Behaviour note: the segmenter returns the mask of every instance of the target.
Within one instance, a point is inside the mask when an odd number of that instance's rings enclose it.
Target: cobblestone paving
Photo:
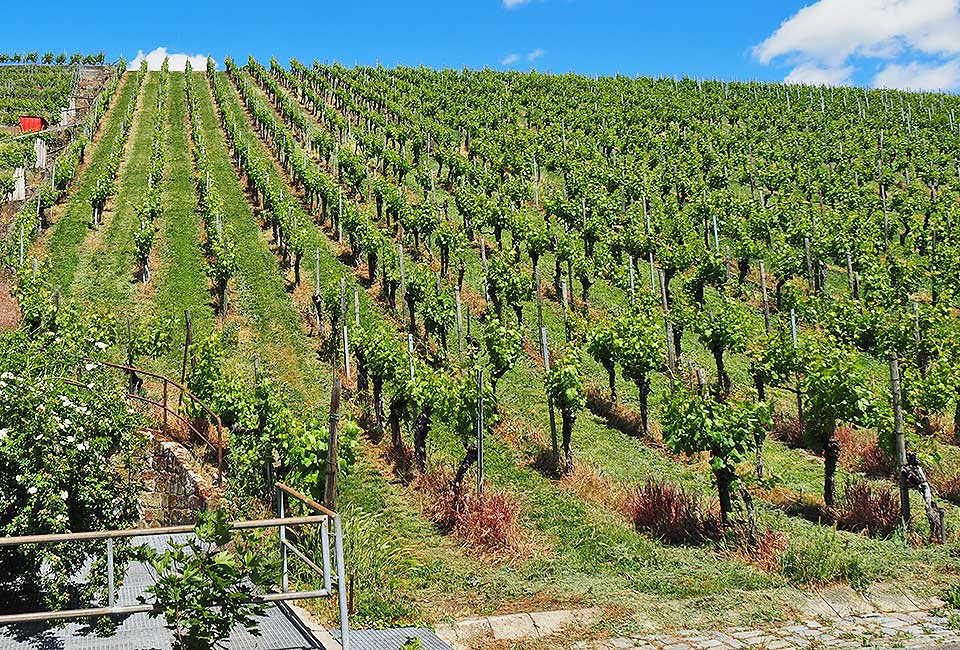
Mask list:
[[[850,616],[824,624],[810,619],[799,624],[755,629],[740,627],[708,632],[683,630],[670,634],[648,634],[597,641],[576,642],[573,647],[578,650],[761,650],[870,648],[883,649],[925,650],[936,648],[943,650],[960,650],[960,631],[948,628],[946,619],[920,611],[905,613],[873,613]]]

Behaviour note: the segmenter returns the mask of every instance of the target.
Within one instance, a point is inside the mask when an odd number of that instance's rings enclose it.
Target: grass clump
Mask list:
[[[842,538],[834,528],[823,527],[809,531],[808,535],[792,537],[788,542],[786,547],[780,558],[780,572],[793,583],[800,585],[821,586],[837,582],[846,582],[856,587],[865,585],[869,580],[869,572],[861,558],[848,542]]]
[[[503,491],[487,488],[479,495],[472,487],[457,485],[451,473],[443,469],[435,469],[423,474],[417,479],[416,486],[421,496],[423,510],[439,529],[455,534],[470,546],[480,550],[498,552],[516,550],[520,544],[519,505],[513,497]]]

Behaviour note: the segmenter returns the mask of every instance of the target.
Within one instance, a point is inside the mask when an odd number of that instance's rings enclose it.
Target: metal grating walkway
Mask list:
[[[422,650],[451,650],[450,646],[437,637],[432,631],[421,628],[395,628],[382,630],[350,630],[350,639],[352,650],[401,650],[409,638],[420,638]],[[340,630],[330,630],[332,636],[338,641],[340,640]]]
[[[73,621],[62,627],[52,627],[46,624],[30,624],[0,627],[0,650],[168,650],[171,646],[171,634],[165,629],[163,618],[150,619],[147,613],[129,615],[119,619],[116,633],[110,637],[97,637],[86,621]],[[260,619],[261,637],[254,637],[242,629],[236,630],[226,645],[230,650],[308,650],[322,647],[284,605],[268,608],[266,615]],[[135,563],[130,565],[117,602],[121,605],[133,605],[151,582],[150,575],[142,564]],[[154,548],[163,549],[169,541],[183,541],[187,535],[160,535],[140,538]]]

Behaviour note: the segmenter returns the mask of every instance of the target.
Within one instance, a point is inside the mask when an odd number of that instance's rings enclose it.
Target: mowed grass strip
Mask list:
[[[47,238],[41,241],[50,264],[50,282],[62,291],[68,291],[73,279],[80,253],[79,247],[89,232],[92,218],[92,209],[90,205],[90,193],[94,188],[103,164],[111,154],[116,139],[120,132],[124,115],[133,98],[136,85],[136,72],[126,72],[114,100],[114,104],[102,125],[98,140],[87,147],[88,165],[82,170],[67,204],[55,210],[57,217]]]
[[[157,107],[157,94],[160,87],[160,72],[150,72],[144,81],[126,149],[126,157],[119,170],[116,195],[112,199],[112,214],[105,214],[99,229],[91,234],[82,246],[70,294],[79,301],[120,317],[131,314],[139,280],[137,253],[134,236],[140,226],[139,207],[147,188],[151,165],[151,144]]]
[[[158,233],[155,245],[159,263],[151,282],[156,283],[156,290],[149,307],[152,313],[175,320],[173,347],[164,363],[168,368],[179,369],[184,338],[183,315],[185,310],[190,310],[194,331],[199,334],[212,329],[213,313],[202,244],[204,235],[197,208],[190,128],[187,119],[186,93],[184,88],[185,72],[169,72],[169,97],[165,140],[165,172],[162,186],[163,212],[157,223]]]
[[[363,517],[363,542],[378,547],[383,544],[405,548],[417,559],[410,565],[395,567],[400,585],[395,602],[376,604],[376,613],[360,610],[359,617],[375,616],[369,620],[382,621],[382,616],[412,622],[431,616],[411,594],[439,601],[449,598],[449,583],[460,585],[484,585],[483,596],[474,595],[473,599],[500,603],[514,588],[511,570],[492,569],[463,554],[450,539],[439,534],[398,490],[384,479],[372,458],[376,451],[369,447],[342,482],[338,511],[343,513],[349,531],[354,517]],[[216,171],[215,178],[226,205],[234,207],[245,215],[246,224],[237,224],[235,234],[246,233],[244,240],[257,249],[244,248],[244,256],[254,254],[263,272],[255,275],[263,280],[256,288],[261,291],[264,283],[273,283],[276,287],[260,300],[254,296],[243,304],[255,311],[281,309],[279,320],[296,308],[283,288],[290,274],[278,268],[265,232],[260,229],[234,170],[223,136],[217,129],[217,111],[205,79],[202,86],[197,84],[199,109],[202,117],[208,155]],[[303,373],[290,366],[313,365],[320,374],[316,384],[290,383],[293,389],[307,399],[328,400],[333,368],[328,364],[315,361],[315,342],[290,325],[288,336],[299,341],[295,350],[280,351],[264,357],[268,370],[278,374],[288,382],[301,382],[312,373]],[[314,282],[313,260],[318,250],[321,284],[337,281],[345,275],[351,292],[354,281],[351,270],[344,266],[331,251],[329,239],[311,222],[306,228],[308,260],[301,279],[312,293]],[[365,321],[384,318],[366,292],[360,291],[360,316]],[[268,161],[272,158],[248,124],[242,124],[252,151]],[[224,77],[228,92],[230,114],[242,120],[244,114],[237,95]],[[245,310],[254,322],[268,323],[278,317],[274,312],[254,314]],[[326,414],[326,403],[315,407]]]
[[[240,273],[233,281],[231,298],[238,315],[247,323],[252,334],[250,341],[240,341],[240,361],[247,362],[256,353],[288,384],[296,390],[301,401],[313,408],[322,409],[324,403],[329,401],[329,389],[332,383],[331,370],[318,360],[316,354],[318,343],[307,336],[297,307],[287,290],[286,270],[281,269],[268,241],[268,233],[261,229],[235,170],[223,135],[220,130],[218,115],[206,78],[199,75],[196,80],[197,100],[207,152],[211,165],[211,175],[223,198],[225,223],[230,226],[239,254]],[[301,274],[303,278],[312,277],[312,268]]]

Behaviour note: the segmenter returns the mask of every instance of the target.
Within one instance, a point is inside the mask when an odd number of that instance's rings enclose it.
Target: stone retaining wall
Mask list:
[[[155,440],[152,435],[148,447],[148,470],[144,473],[145,491],[141,498],[141,525],[152,527],[195,524],[197,517],[197,512],[205,508],[212,490],[203,476],[193,468],[196,463],[189,451],[177,442]]]

